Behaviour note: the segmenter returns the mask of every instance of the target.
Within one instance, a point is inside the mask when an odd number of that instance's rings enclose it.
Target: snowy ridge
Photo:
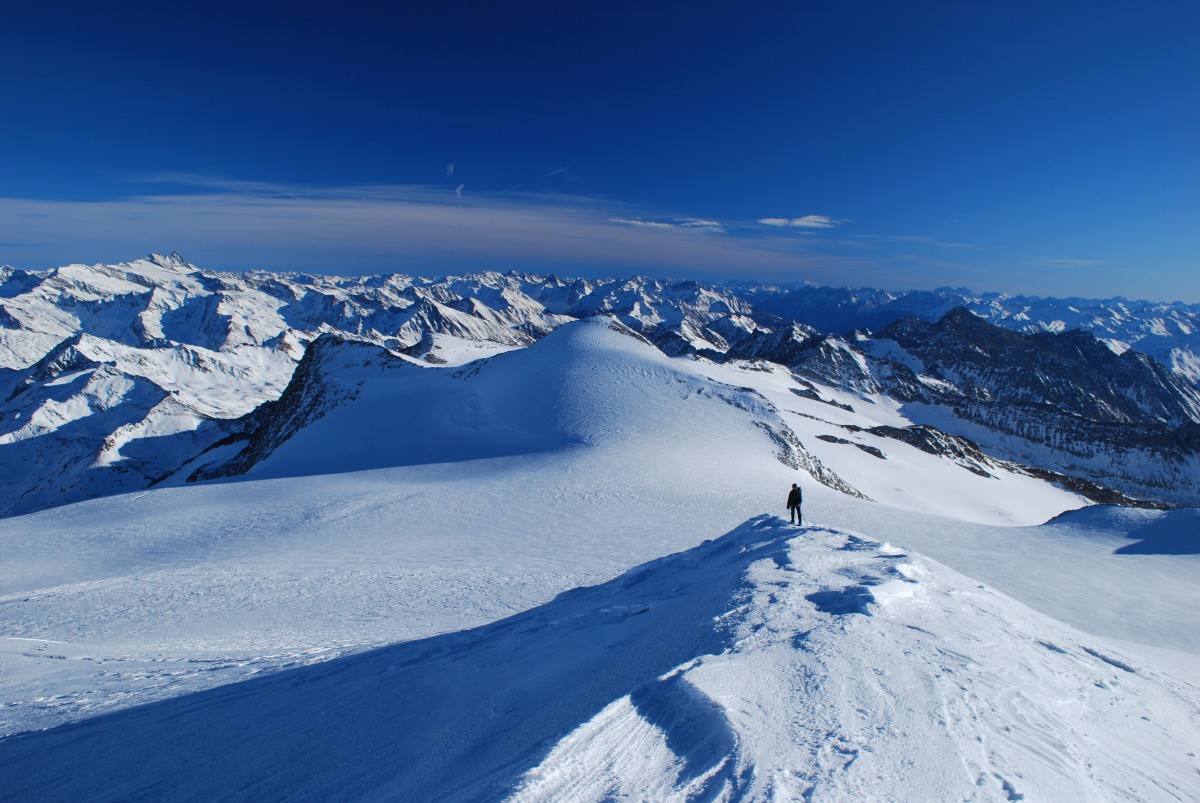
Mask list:
[[[936,564],[853,534],[817,529],[798,537],[762,518],[725,537],[749,560],[738,606],[713,618],[723,638],[719,653],[699,656],[616,700],[555,745],[546,758],[523,776],[513,800],[602,800],[629,795],[661,799],[1024,799],[1091,799],[1108,797],[1105,776],[1121,775],[1123,793],[1141,797],[1187,795],[1197,781],[1181,769],[1189,751],[1179,733],[1140,721],[1146,740],[1172,745],[1175,761],[1156,751],[1132,757],[1118,739],[1101,749],[1109,766],[1096,764],[1093,753],[1114,725],[1130,727],[1152,695],[1168,708],[1196,706],[1196,689],[1167,676],[1147,677],[1106,647],[1097,648],[1082,634],[1049,623],[1027,609]]]
[[[1120,648],[1045,617],[934,562],[851,533],[819,528],[801,530],[764,515],[712,542],[642,565],[603,585],[572,590],[537,608],[483,627],[394,646],[1,741],[4,798],[191,799],[210,796],[215,778],[233,799],[348,797],[406,799],[610,800],[627,794],[646,799],[1152,799],[1189,798],[1199,794],[1200,689],[1124,654]]]
[[[530,347],[458,368],[424,368],[369,345],[318,339],[280,400],[231,425],[248,433],[244,449],[218,463],[199,458],[189,480],[236,476],[281,477],[497,457],[583,447],[621,451],[626,460],[668,449],[681,456],[694,450],[686,445],[696,431],[741,432],[730,452],[757,449],[793,469],[803,468],[818,482],[858,497],[862,494],[810,454],[771,402],[751,388],[729,386],[698,374],[693,363],[671,361],[640,336],[613,318],[595,317],[567,324]],[[395,438],[378,437],[392,429]]]

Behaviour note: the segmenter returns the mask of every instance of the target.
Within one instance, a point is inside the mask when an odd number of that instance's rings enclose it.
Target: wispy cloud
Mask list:
[[[649,220],[622,218],[610,218],[610,222],[625,225],[642,228],[670,229],[675,228],[669,223]]]
[[[727,229],[721,222],[696,218],[647,219],[639,217],[633,218],[615,217],[610,218],[610,222],[637,227],[648,228],[705,231],[716,233],[724,233]]]
[[[756,221],[761,224],[776,227],[785,227],[807,229],[827,229],[834,228],[843,224],[848,221],[835,219],[825,215],[809,214],[798,218],[764,218]]]
[[[257,268],[343,274],[402,272],[433,274],[465,269],[500,268],[603,271],[612,274],[633,274],[821,279],[855,260],[811,251],[807,243],[788,236],[743,236],[745,227],[698,217],[645,215],[608,200],[567,194],[460,192],[457,185],[332,187],[292,186],[177,174],[143,177],[139,182],[164,191],[105,201],[58,201],[0,197],[0,262],[35,269],[78,261],[122,261],[153,251],[177,251],[203,267],[234,269]]]
[[[851,236],[859,240],[889,244],[903,244],[908,243],[933,246],[941,248],[959,248],[968,249],[976,247],[968,243],[949,241],[921,235],[888,235],[866,234],[856,234]]]
[[[1064,258],[1044,257],[1037,260],[1035,264],[1043,265],[1052,267],[1069,268],[1093,267],[1108,264],[1105,260],[1088,259],[1080,258]]]
[[[459,183],[320,187],[239,181],[181,173],[138,178],[143,194],[106,201],[63,201],[0,197],[0,262],[35,270],[76,262],[120,262],[152,252],[179,252],[200,267],[227,270],[260,269],[346,275],[398,272],[429,276],[482,269],[551,271],[571,275],[647,275],[686,278],[743,278],[906,289],[968,280],[992,288],[996,274],[982,249],[957,248],[954,264],[938,260],[935,245],[961,245],[924,238],[813,236],[845,222],[823,216],[789,219],[786,226],[665,213],[584,195],[544,192],[459,191]]]

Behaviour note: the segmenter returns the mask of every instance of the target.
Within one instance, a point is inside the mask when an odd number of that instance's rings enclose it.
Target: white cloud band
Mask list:
[[[625,214],[618,204],[586,197],[549,194],[457,194],[452,186],[400,186],[321,188],[284,186],[173,176],[156,179],[171,186],[172,192],[105,201],[61,201],[0,197],[0,263],[40,269],[76,261],[121,261],[152,251],[177,251],[200,266],[238,270],[250,268],[348,274],[392,271],[435,274],[466,269],[564,269],[586,267],[622,273],[788,276],[817,263],[794,238],[742,237],[727,233],[720,222],[697,218],[656,218]]]
[[[815,229],[826,229],[838,226],[845,222],[823,215],[810,214],[797,218],[768,218],[758,219],[758,223],[770,226]]]

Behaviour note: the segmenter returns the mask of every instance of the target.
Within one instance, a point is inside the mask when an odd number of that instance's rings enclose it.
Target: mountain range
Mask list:
[[[395,275],[356,278],[202,271],[177,256],[155,256],[122,265],[69,266],[42,273],[3,269],[0,288],[0,469],[7,474],[0,512],[11,515],[176,480],[228,475],[253,462],[247,455],[219,469],[198,466],[207,450],[247,441],[253,450],[288,438],[334,390],[321,384],[325,350],[309,346],[332,339],[373,345],[381,359],[450,366],[531,344],[571,320],[608,315],[668,354],[716,362],[767,362],[789,368],[801,383],[796,391],[821,400],[823,387],[851,392],[862,403],[901,407],[907,427],[935,428],[951,450],[976,449],[1107,501],[1168,506],[1199,503],[1200,405],[1189,349],[1199,310],[1183,305],[1035,300],[944,291],[906,294],[652,280],[585,280],[509,273],[428,279]],[[1157,358],[1129,346],[1149,344]],[[903,426],[892,435],[914,439]]]

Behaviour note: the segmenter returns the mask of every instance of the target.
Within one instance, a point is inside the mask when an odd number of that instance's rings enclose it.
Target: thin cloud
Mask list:
[[[1038,268],[1033,257],[999,260],[992,249],[919,238],[796,236],[820,230],[657,214],[602,198],[567,193],[474,191],[460,201],[447,184],[316,187],[243,182],[201,176],[161,175],[152,183],[165,191],[105,201],[64,201],[0,197],[0,264],[40,270],[77,262],[122,262],[152,252],[177,251],[202,268],[217,270],[259,269],[345,276],[394,273],[433,276],[490,269],[553,272],[563,275],[640,275],[700,279],[744,279],[906,289],[968,283],[985,289],[1061,295],[1079,292],[1077,271],[1099,261],[1048,257],[1063,269]]]
[[[258,184],[177,175],[157,177],[173,191],[104,201],[54,201],[0,197],[0,244],[0,262],[36,269],[83,261],[123,261],[151,251],[177,251],[202,267],[238,270],[252,268],[332,274],[407,272],[435,275],[451,271],[496,268],[568,270],[572,268],[624,274],[785,277],[820,275],[849,261],[809,251],[807,244],[792,237],[746,237],[724,231],[721,222],[698,217],[661,217],[633,214],[628,208],[603,199],[554,193],[472,193],[469,202],[442,186],[405,185],[321,188]],[[177,192],[178,185],[201,191]]]
[[[882,243],[910,243],[935,246],[942,248],[957,248],[970,249],[976,247],[968,243],[940,240],[936,238],[920,235],[892,235],[856,234],[852,238]]]
[[[717,232],[724,232],[724,225],[717,221],[693,218],[686,218],[684,219],[676,219],[675,223],[678,227],[688,229],[694,229]]]
[[[718,221],[707,220],[698,218],[683,218],[655,219],[614,217],[610,218],[610,222],[631,226],[645,228],[695,230],[717,233],[724,233],[726,230],[724,225]]]
[[[761,224],[776,227],[785,227],[807,229],[827,229],[834,228],[843,224],[848,221],[835,219],[830,216],[811,214],[796,218],[764,218],[756,221]]]
[[[1038,260],[1035,264],[1045,265],[1053,267],[1070,268],[1093,267],[1108,264],[1105,260],[1088,259],[1078,258],[1057,258],[1045,257]]]
[[[311,193],[312,189],[301,186],[280,183],[240,180],[217,176],[209,176],[191,173],[173,172],[134,175],[127,180],[129,184],[162,185],[170,185],[211,192],[243,194],[251,195],[289,197]]]
[[[670,229],[674,228],[671,224],[664,222],[638,219],[622,218],[609,218],[610,222],[630,226],[642,228]]]

